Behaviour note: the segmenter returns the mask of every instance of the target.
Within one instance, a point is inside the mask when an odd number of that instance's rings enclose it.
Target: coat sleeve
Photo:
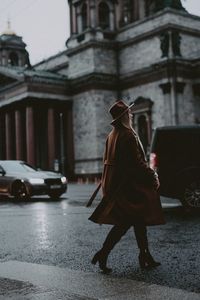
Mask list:
[[[158,179],[157,175],[149,166],[142,153],[136,137],[133,133],[129,132],[125,137],[124,139],[123,146],[124,158],[124,162],[126,169],[129,178],[134,178],[135,181],[142,184],[150,185],[155,186]]]

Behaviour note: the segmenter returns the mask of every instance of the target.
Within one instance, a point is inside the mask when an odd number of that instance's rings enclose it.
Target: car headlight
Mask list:
[[[66,177],[62,176],[64,177],[61,177],[61,182],[64,184],[68,183],[67,182],[67,181]]]
[[[44,179],[38,178],[32,178],[28,180],[30,181],[29,182],[32,184],[44,184]]]

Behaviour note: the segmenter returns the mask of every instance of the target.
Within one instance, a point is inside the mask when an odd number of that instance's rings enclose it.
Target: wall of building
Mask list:
[[[68,74],[69,78],[71,79],[85,75],[93,72],[94,70],[94,49],[92,48],[88,48],[83,51],[78,51],[78,52],[73,54],[70,58]]]
[[[184,89],[183,94],[178,94],[177,97],[177,107],[179,112],[178,119],[178,124],[183,125],[191,125],[195,123],[196,112],[195,109],[195,100],[193,92],[192,84],[191,80],[186,80]]]
[[[158,86],[163,82],[161,81],[157,82],[154,82],[127,89],[123,91],[122,96],[126,99],[131,99],[130,102],[135,101],[138,97],[142,97],[147,98],[153,101],[152,112],[152,129],[153,129],[159,126],[167,125],[168,123],[168,119],[167,112],[165,108],[167,104],[165,100],[166,100],[160,87]],[[133,111],[134,113],[134,108]]]
[[[181,53],[183,58],[188,59],[194,59],[199,58],[200,54],[200,29],[198,35],[183,33],[181,33]]]
[[[175,25],[180,28],[187,30],[187,31],[191,29],[193,31],[197,30],[198,32],[200,17],[191,15],[191,14],[186,13],[170,9],[165,9],[165,10],[155,14],[149,17],[137,22],[130,24],[123,28],[119,30],[119,32],[117,36],[117,40],[123,42],[124,42],[130,39],[137,38],[142,35],[156,31],[160,32],[163,29],[170,24],[171,25]]]
[[[110,124],[111,120],[108,110],[111,105],[116,99],[116,93],[111,91],[101,90],[91,90],[74,96],[73,101],[73,115],[74,137],[75,161],[75,173],[78,174],[94,174],[98,173],[102,171],[102,161],[104,148],[105,144],[105,140],[107,135],[112,128]]]
[[[114,49],[105,48],[100,46],[101,47],[95,47],[94,50],[94,58],[95,72],[105,73],[108,74],[112,74],[116,75],[117,73],[117,64],[116,51],[112,50]]]
[[[7,144],[10,145],[15,142],[14,150],[21,145],[10,134],[9,128],[22,117],[24,129],[26,133],[27,154],[22,155],[30,162],[43,164],[44,167],[53,168],[54,159],[64,160],[60,152],[64,152],[67,159],[66,170],[69,166],[72,174],[75,160],[74,172],[78,176],[95,176],[101,173],[103,166],[102,160],[107,135],[112,128],[110,124],[111,118],[108,110],[121,93],[121,97],[129,103],[139,98],[149,99],[146,113],[148,124],[152,131],[157,127],[174,124],[174,111],[176,107],[177,117],[177,124],[192,124],[200,122],[200,106],[199,95],[194,95],[193,85],[198,83],[198,70],[193,67],[200,56],[200,35],[199,24],[200,18],[183,12],[167,9],[145,19],[137,21],[119,29],[116,35],[110,35],[99,28],[87,29],[79,35],[74,34],[67,42],[67,50],[35,65],[34,69],[67,75],[61,94],[55,95],[54,87],[50,82],[43,94],[38,85],[33,84],[29,92],[29,85],[16,85],[0,95],[0,102],[1,110],[4,111],[4,106],[26,98],[28,107],[24,107],[21,113],[17,110],[13,113],[5,111],[0,122],[4,131],[0,130],[0,136],[7,139]],[[182,56],[176,58],[176,65],[170,48],[168,57],[162,58],[161,42],[160,37],[163,32],[169,32],[176,29],[181,36],[180,49]],[[28,96],[42,102],[45,98],[47,104],[35,118],[37,111],[36,107],[29,105]],[[37,153],[33,153],[29,142],[35,131],[39,137],[35,141]],[[0,151],[7,158],[12,157],[13,153],[7,145],[4,150],[1,145]],[[71,114],[71,105],[62,108],[57,100],[65,104],[71,99],[72,103],[72,117]],[[144,15],[144,7],[139,0],[140,6],[140,16]],[[42,147],[43,140],[46,140],[46,149]],[[180,90],[174,93],[178,82]],[[43,90],[45,83],[38,81]],[[119,21],[120,16],[119,11],[115,19]],[[29,74],[30,82],[35,73]],[[62,137],[64,146],[62,150],[61,143]],[[41,125],[44,130],[39,134]],[[32,126],[26,126],[28,120]],[[58,79],[51,78],[52,82]],[[50,105],[52,98],[54,103]]]
[[[57,73],[68,76],[68,62],[69,60],[66,54],[66,51],[64,51],[47,59],[42,61],[34,66],[35,71],[36,70],[49,71],[54,71]]]
[[[69,79],[72,79],[96,72],[101,73],[112,74],[116,75],[117,69],[116,58],[116,54],[114,50],[110,49],[108,48],[110,47],[105,47],[100,43],[99,43],[94,46],[81,48],[77,51],[70,55],[69,68],[68,73]]]
[[[130,73],[142,68],[148,67],[152,64],[154,63],[158,63],[160,59],[162,54],[160,48],[160,41],[158,36],[154,36],[141,41],[139,41],[121,49],[119,56],[120,74],[123,75],[127,73]]]

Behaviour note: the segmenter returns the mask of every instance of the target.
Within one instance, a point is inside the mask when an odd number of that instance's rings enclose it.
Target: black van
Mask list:
[[[195,125],[193,126],[179,126],[159,127],[155,130],[152,142],[150,156],[150,166],[158,173],[160,181],[160,192],[163,196],[180,199],[182,203],[185,207],[190,207],[200,208],[200,125]]]

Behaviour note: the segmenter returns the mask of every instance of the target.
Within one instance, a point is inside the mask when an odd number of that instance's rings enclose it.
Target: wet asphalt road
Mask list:
[[[100,226],[88,221],[88,218],[94,208],[85,208],[88,197],[96,186],[92,185],[70,185],[67,194],[63,195],[60,201],[50,201],[48,197],[33,198],[30,203],[12,203],[8,201],[0,201],[0,261],[14,260],[28,262],[66,267],[77,270],[97,272],[99,271],[97,267],[91,265],[90,260],[93,255],[101,246],[107,233],[111,227],[106,225]],[[138,252],[134,236],[132,229],[126,234],[112,252],[109,258],[109,264],[113,269],[113,276],[126,278],[174,287],[196,292],[200,292],[200,214],[198,213],[186,216],[181,208],[178,207],[165,210],[167,224],[163,226],[149,227],[148,232],[151,250],[153,255],[158,261],[162,262],[161,266],[154,270],[148,271],[141,271],[138,264]],[[97,204],[96,200],[93,206]]]

